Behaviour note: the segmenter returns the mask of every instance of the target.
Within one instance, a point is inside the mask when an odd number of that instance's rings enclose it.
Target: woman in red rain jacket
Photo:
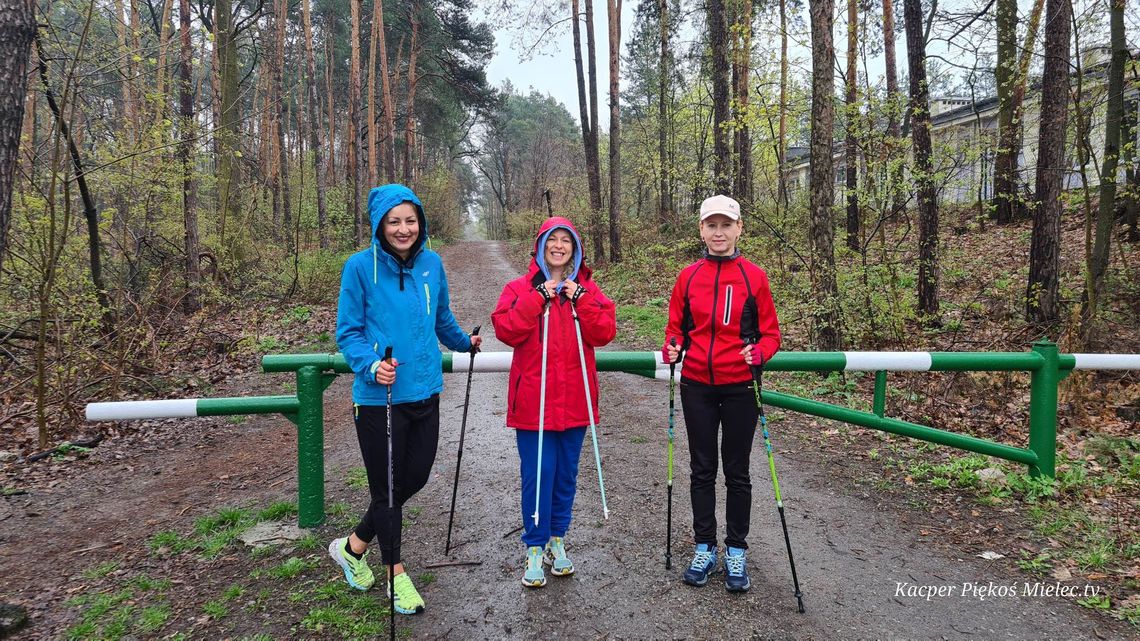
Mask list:
[[[680,271],[672,292],[663,355],[666,363],[674,363],[683,351],[680,390],[690,452],[691,474],[690,488],[696,548],[693,561],[682,577],[688,585],[703,586],[717,569],[717,533],[715,484],[718,466],[718,448],[725,475],[726,491],[725,588],[736,593],[750,589],[745,563],[751,506],[749,461],[759,410],[752,384],[752,367],[761,368],[780,348],[780,333],[766,273],[741,255],[735,244],[742,231],[739,203],[728,196],[716,195],[703,201],[700,212],[700,233],[705,246],[705,257]]]
[[[582,240],[571,222],[564,217],[551,217],[541,227],[536,237],[534,258],[526,275],[506,284],[491,319],[498,339],[514,348],[509,380],[507,426],[515,428],[522,481],[523,540],[528,552],[522,583],[531,588],[545,585],[544,562],[556,576],[569,576],[575,568],[566,554],[564,539],[570,524],[581,450],[587,424],[591,422],[587,407],[579,350],[572,310],[578,313],[595,423],[598,419],[598,391],[594,349],[608,344],[616,334],[615,307],[591,278],[591,270],[584,264]],[[537,525],[534,520],[537,481],[544,313],[549,306],[541,471]]]

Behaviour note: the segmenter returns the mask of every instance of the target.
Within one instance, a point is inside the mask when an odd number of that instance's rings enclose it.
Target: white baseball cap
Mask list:
[[[740,219],[740,207],[738,202],[734,199],[725,195],[714,195],[704,200],[701,205],[700,210],[700,216],[699,220],[702,221],[713,215],[724,215],[735,221]]]

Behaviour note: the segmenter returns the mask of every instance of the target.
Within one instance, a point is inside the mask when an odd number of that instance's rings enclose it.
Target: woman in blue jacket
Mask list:
[[[372,246],[349,257],[344,266],[338,304],[337,345],[355,374],[353,393],[355,427],[368,478],[371,501],[359,524],[349,535],[330,542],[329,555],[340,565],[350,586],[367,591],[375,580],[364,557],[369,543],[377,537],[384,565],[392,564],[395,609],[402,614],[415,614],[423,611],[424,603],[404,568],[400,554],[402,505],[427,483],[436,453],[439,429],[439,394],[443,387],[440,342],[453,351],[477,350],[482,338],[465,334],[450,311],[447,280],[439,255],[424,247],[429,233],[421,201],[409,188],[395,183],[372,189],[369,196]],[[394,509],[388,510],[387,387],[391,385]],[[387,347],[393,348],[391,361],[382,360]]]

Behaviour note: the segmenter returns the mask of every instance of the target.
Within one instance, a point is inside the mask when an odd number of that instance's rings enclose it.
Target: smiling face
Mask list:
[[[700,222],[700,235],[707,248],[710,255],[719,256],[730,256],[735,250],[737,241],[742,231],[742,221],[734,220],[723,214],[713,214]]]
[[[569,270],[569,266],[573,258],[573,240],[570,232],[565,229],[557,229],[550,233],[545,242],[544,251],[544,260],[548,269],[551,273],[560,272],[564,274]]]
[[[406,260],[409,256],[414,245],[419,236],[420,228],[418,213],[414,204],[408,202],[404,202],[390,209],[382,221],[382,230],[385,239],[399,257]]]

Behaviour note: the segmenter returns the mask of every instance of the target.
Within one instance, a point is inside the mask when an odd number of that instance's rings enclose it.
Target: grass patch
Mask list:
[[[288,501],[279,501],[271,504],[266,508],[259,512],[257,518],[260,521],[279,521],[296,515],[298,510],[295,503]]]
[[[637,305],[618,305],[616,312],[617,321],[629,327],[634,337],[644,340],[660,341],[664,335],[667,322],[667,301],[663,298],[655,298],[646,302],[645,306]]]
[[[313,533],[311,533],[296,541],[297,549],[306,551],[319,549],[324,547],[324,542],[319,536]]]
[[[83,572],[82,577],[89,579],[95,579],[104,577],[115,571],[118,567],[118,563],[114,562],[108,561],[91,568],[89,568]]]
[[[364,489],[368,487],[368,482],[366,468],[362,467],[355,467],[348,470],[345,480],[347,486],[356,489]]]
[[[79,622],[64,632],[64,638],[71,640],[102,639],[118,639],[130,637],[153,637],[153,633],[165,626],[171,615],[171,610],[164,593],[171,585],[170,580],[158,580],[138,575],[111,591],[81,595],[66,602],[67,607],[82,609]]]
[[[386,600],[377,598],[345,588],[340,579],[321,585],[309,592],[309,602],[315,602],[301,622],[302,629],[312,632],[322,632],[339,638],[356,640],[373,639],[387,636],[387,626],[389,613]]]
[[[225,603],[219,600],[211,600],[204,604],[203,608],[203,612],[212,619],[217,620],[223,619],[228,615],[229,611]]]
[[[269,576],[280,579],[291,579],[296,577],[313,565],[302,558],[296,557],[291,557],[274,568],[268,571]]]

